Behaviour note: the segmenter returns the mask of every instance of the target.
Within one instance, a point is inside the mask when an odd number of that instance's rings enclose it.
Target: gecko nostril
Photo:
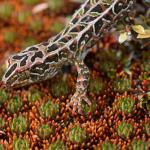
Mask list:
[[[7,62],[8,62],[8,68],[10,66],[11,62],[10,57]]]

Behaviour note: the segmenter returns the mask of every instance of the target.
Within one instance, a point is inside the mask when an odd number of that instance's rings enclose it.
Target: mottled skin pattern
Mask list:
[[[81,104],[82,100],[91,105],[90,101],[86,95],[89,79],[89,71],[83,61],[83,56],[88,50],[94,46],[97,40],[102,37],[103,33],[110,30],[114,26],[117,21],[122,19],[128,12],[131,8],[133,6],[134,0],[87,0],[73,16],[71,21],[61,33],[51,38],[47,41],[27,48],[19,53],[12,56],[8,59],[9,65],[8,69],[3,77],[3,82],[7,85],[13,87],[18,87],[32,83],[42,81],[51,78],[56,75],[63,65],[67,62],[73,63],[77,68],[78,76],[77,78],[76,91],[72,97],[70,102],[67,106],[73,106],[73,111],[76,112],[82,113]]]

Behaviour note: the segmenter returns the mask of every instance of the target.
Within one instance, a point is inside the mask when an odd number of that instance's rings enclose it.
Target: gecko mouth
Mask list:
[[[5,75],[2,80],[2,81],[4,85],[10,88],[14,88],[23,86],[27,84],[29,79],[29,72],[24,70],[25,71],[19,71],[21,72],[17,71],[16,72],[16,73],[11,75],[9,78],[5,78]]]

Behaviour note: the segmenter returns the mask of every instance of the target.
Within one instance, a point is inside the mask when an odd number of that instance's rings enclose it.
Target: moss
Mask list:
[[[58,21],[55,21],[51,27],[50,28],[51,31],[55,33],[58,33],[63,30],[65,26],[62,22]]]
[[[4,34],[4,38],[5,42],[9,43],[13,43],[15,41],[16,37],[16,33],[11,31],[5,31]]]
[[[58,81],[53,82],[51,87],[51,91],[54,96],[57,97],[64,96],[68,94],[70,90],[69,91],[69,87],[66,81],[60,80],[62,81],[56,80]]]
[[[118,92],[122,92],[129,91],[131,88],[131,83],[130,79],[126,78],[119,78],[115,80],[114,83],[114,90]]]
[[[41,92],[39,90],[35,89],[31,89],[28,94],[28,101],[30,102],[34,102],[40,99],[41,99]]]
[[[130,137],[132,133],[133,127],[132,125],[126,122],[123,122],[118,126],[117,131],[118,135],[123,138],[126,139]]]
[[[118,110],[118,109],[125,113],[126,114],[132,113],[134,108],[135,102],[135,101],[132,97],[124,95],[123,96],[117,97],[115,100],[113,105],[114,109]]]
[[[54,118],[59,111],[59,105],[55,104],[51,101],[49,99],[49,101],[43,104],[42,105],[40,108],[40,113],[43,117],[50,118]]]
[[[43,22],[41,20],[37,19],[35,20],[33,20],[30,24],[30,29],[33,31],[37,32],[41,30],[43,26]]]
[[[108,141],[106,141],[102,144],[101,149],[104,150],[117,150],[117,146]]]
[[[17,138],[13,143],[13,150],[29,150],[29,142],[26,140],[19,138]]]
[[[10,113],[14,113],[21,109],[23,105],[23,103],[21,99],[22,98],[15,97],[13,98],[8,102],[7,107],[7,111],[12,112]]]
[[[25,11],[20,11],[22,12],[19,12],[17,17],[18,21],[18,22],[22,24],[26,22],[27,19],[30,15],[30,13]]]
[[[85,142],[86,138],[87,140],[87,134],[84,128],[78,127],[80,126],[77,126],[73,127],[69,133],[69,140],[72,142],[78,143],[82,143]]]
[[[19,117],[14,118],[10,124],[10,129],[11,127],[12,132],[16,132],[16,133],[20,134],[26,131],[27,129],[27,123],[26,118],[22,116],[17,116]]]
[[[5,90],[1,89],[0,90],[0,107],[8,98],[8,96]]]
[[[40,0],[22,0],[25,4],[30,5],[34,5],[40,2]]]
[[[64,0],[47,0],[49,8],[52,12],[59,12],[61,10],[64,5]]]
[[[88,91],[94,93],[95,94],[99,94],[103,89],[104,85],[102,79],[98,77],[91,79],[89,85]]]
[[[12,5],[6,2],[2,3],[0,5],[0,18],[6,20],[10,18],[14,9]]]
[[[139,140],[133,140],[132,143],[132,150],[147,150],[147,145],[146,147],[147,143],[145,141]]]
[[[52,127],[51,127],[47,124],[43,124],[45,125],[41,125],[38,129],[38,135],[43,139],[49,138],[49,137],[53,130]]]
[[[0,130],[2,130],[4,128],[5,122],[1,117],[0,119]]]
[[[0,144],[0,150],[3,150],[2,144]]]
[[[64,143],[63,141],[59,140],[57,140],[57,141],[51,144],[48,150],[67,150],[67,148]]]

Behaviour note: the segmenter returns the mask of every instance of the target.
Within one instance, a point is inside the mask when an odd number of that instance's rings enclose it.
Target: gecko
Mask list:
[[[62,66],[66,63],[70,63],[76,66],[77,73],[78,73],[76,85],[76,91],[72,96],[69,103],[68,102],[67,107],[73,107],[72,111],[77,113],[82,114],[82,109],[81,104],[83,101],[90,106],[92,104],[87,95],[87,90],[89,82],[90,71],[84,62],[85,54],[87,54],[90,50],[104,34],[109,31],[115,26],[117,22],[123,19],[125,15],[129,13],[133,7],[135,0],[86,0],[81,6],[73,15],[71,20],[62,31],[58,34],[52,37],[46,41],[40,43],[26,48],[18,53],[11,56],[8,58],[9,65],[2,79],[4,84],[9,87],[19,87],[24,86],[29,84],[43,81],[49,79],[53,77],[61,70]]]

